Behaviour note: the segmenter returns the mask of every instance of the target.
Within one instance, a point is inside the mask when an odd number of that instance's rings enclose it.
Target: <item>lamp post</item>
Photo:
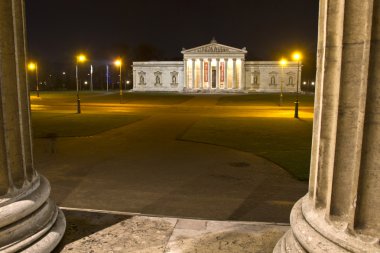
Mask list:
[[[109,89],[109,67],[110,66],[106,65],[106,81],[107,89],[106,87],[108,93]]]
[[[296,94],[295,111],[294,118],[299,118],[298,114],[299,104],[299,78],[300,68],[300,64],[302,57],[301,53],[297,52],[295,52],[292,56],[293,60],[296,61],[297,61],[297,76],[296,83],[297,87]]]
[[[92,93],[93,91],[93,65],[90,65],[90,89]]]
[[[39,85],[38,70],[38,64],[36,63],[32,62],[28,64],[28,69],[31,71],[35,71],[36,79],[36,89],[37,97],[39,97]]]
[[[283,58],[280,60],[281,70],[281,85],[280,83],[281,87],[280,100],[280,106],[282,106],[283,102],[283,90],[284,74],[284,68],[287,64],[287,59]]]
[[[119,78],[120,84],[119,82],[120,98],[120,105],[122,102],[122,98],[123,94],[122,87],[122,61],[119,57],[119,59],[115,60],[114,65],[115,63],[115,66],[119,67],[119,77],[120,79]]]
[[[76,92],[77,98],[77,113],[80,114],[81,112],[80,100],[79,93],[79,82],[78,71],[78,67],[79,63],[82,63],[86,61],[87,59],[85,55],[81,54],[76,57],[76,86],[77,94]]]

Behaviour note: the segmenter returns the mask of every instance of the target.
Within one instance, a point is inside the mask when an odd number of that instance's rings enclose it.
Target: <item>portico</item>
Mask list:
[[[210,44],[187,50],[182,50],[182,54],[184,55],[185,73],[184,78],[184,90],[206,90],[210,91],[233,90],[240,90],[244,86],[242,85],[244,78],[244,64],[242,64],[245,60],[245,56],[247,52],[245,48],[241,49],[231,47],[219,44],[213,39]]]

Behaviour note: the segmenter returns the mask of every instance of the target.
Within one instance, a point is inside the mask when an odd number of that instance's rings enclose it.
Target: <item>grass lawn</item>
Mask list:
[[[257,155],[265,158],[281,166],[297,178],[301,180],[308,180],[310,157],[312,130],[312,120],[301,120],[278,118],[205,118],[196,123],[181,139],[230,147],[236,149],[253,153]]]
[[[123,94],[123,103],[130,104],[142,104],[165,105],[172,105],[179,104],[185,102],[189,100],[194,97],[192,95],[172,93],[136,93],[128,92]],[[32,104],[47,104],[54,105],[54,103],[76,103],[76,92],[71,91],[51,92],[40,92],[40,97],[38,100],[35,93],[31,93],[32,97]],[[120,96],[118,92],[110,92],[96,91],[94,92],[80,92],[80,98],[82,103],[120,103]]]
[[[199,121],[191,127],[182,139],[190,141],[207,143],[229,147],[239,150],[250,152],[263,157],[279,165],[284,168],[297,178],[301,180],[307,180],[309,171],[312,128],[312,118],[296,120],[292,117],[292,111],[288,118],[280,117],[272,117],[260,118],[260,116],[252,117],[200,117]],[[36,111],[32,113],[34,138],[43,138],[89,136],[129,124],[146,117],[142,115],[119,114],[109,113],[87,114],[73,114]],[[238,94],[220,95],[217,106],[263,106],[261,113],[265,112],[265,106],[278,106],[280,94],[276,94]],[[125,104],[175,105],[187,101],[195,96],[187,94],[153,93],[128,93],[124,95]],[[32,102],[36,104],[75,103],[75,92],[41,92],[41,99],[32,98]],[[81,92],[81,103],[119,103],[119,93],[94,92]],[[310,95],[300,95],[300,110],[308,110],[312,115],[314,97]],[[286,106],[294,107],[295,94],[284,94],[284,110],[290,110]]]
[[[280,93],[256,93],[254,94],[239,95],[231,96],[232,95],[224,96],[218,100],[217,105],[240,106],[258,106],[262,105],[269,106],[278,106],[280,101]],[[299,97],[300,106],[313,106],[314,102],[314,95],[300,94]],[[283,106],[293,106],[296,99],[296,94],[290,93],[292,94],[284,93],[283,96]]]
[[[142,116],[119,114],[69,114],[61,113],[39,112],[32,112],[32,118],[33,134],[34,138],[44,138],[67,137],[74,137],[91,136],[105,131],[123,126],[137,121],[143,118]]]

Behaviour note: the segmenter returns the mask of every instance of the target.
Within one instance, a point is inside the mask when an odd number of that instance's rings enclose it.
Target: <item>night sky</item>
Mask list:
[[[189,1],[171,0],[159,0],[155,1],[141,0],[136,1],[128,0],[109,0],[105,1],[83,0],[26,0],[29,53],[30,58],[36,59],[43,64],[51,66],[58,66],[62,63],[73,62],[75,54],[80,51],[85,51],[93,62],[100,64],[112,59],[121,54],[131,54],[122,56],[131,60],[139,58],[133,53],[142,44],[156,52],[150,57],[156,60],[180,60],[182,56],[180,52],[182,48],[189,48],[209,43],[213,36],[220,43],[240,48],[247,47],[248,53],[247,60],[278,60],[282,55],[289,56],[292,51],[297,49],[302,51],[305,57],[304,62],[305,78],[313,78],[314,73],[317,38],[318,0],[240,0],[218,1],[196,0]]]

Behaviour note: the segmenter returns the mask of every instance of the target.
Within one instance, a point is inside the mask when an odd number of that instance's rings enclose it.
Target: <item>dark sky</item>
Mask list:
[[[101,61],[107,58],[111,58],[118,54],[117,48],[126,47],[133,48],[140,44],[149,44],[159,49],[164,59],[179,58],[182,47],[189,48],[209,43],[213,36],[220,43],[241,48],[246,46],[249,53],[247,60],[277,60],[282,55],[286,56],[296,49],[303,51],[305,55],[305,68],[312,69],[315,64],[315,60],[317,36],[318,0],[231,0],[227,1],[187,0],[158,0],[154,1],[142,0],[135,1],[129,0],[26,0],[28,37],[30,56],[44,62],[63,62],[71,60],[78,51],[85,50],[93,60]]]

